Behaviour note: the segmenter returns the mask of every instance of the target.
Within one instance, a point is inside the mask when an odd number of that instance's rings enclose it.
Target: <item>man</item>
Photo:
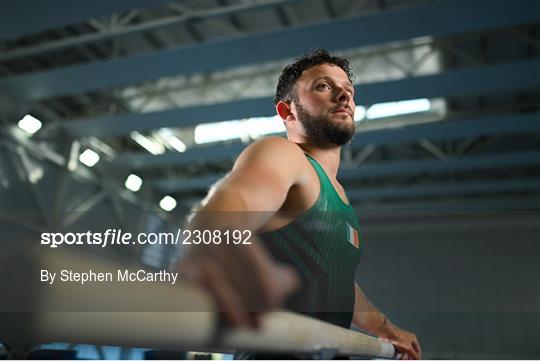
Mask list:
[[[364,244],[359,238],[359,223],[343,189],[336,178],[339,169],[341,147],[351,139],[355,131],[354,114],[354,89],[347,59],[331,56],[326,50],[318,50],[299,59],[284,69],[278,83],[275,100],[276,110],[286,126],[288,139],[271,137],[253,143],[239,156],[230,174],[212,189],[190,226],[195,229],[252,230],[259,235],[251,246],[212,245],[191,249],[182,265],[184,276],[206,287],[214,296],[228,322],[234,326],[257,326],[260,313],[283,304],[288,308],[346,328],[354,325],[393,342],[404,358],[418,359],[422,356],[416,336],[395,326],[371,304],[354,281],[354,275]]]

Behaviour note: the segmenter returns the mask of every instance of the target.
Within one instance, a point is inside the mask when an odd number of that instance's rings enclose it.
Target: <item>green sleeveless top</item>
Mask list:
[[[323,169],[314,158],[306,155],[318,176],[320,184],[320,191],[318,199],[312,207],[289,224],[279,229],[258,235],[261,240],[277,261],[295,267],[301,278],[301,287],[286,302],[286,307],[293,311],[302,313],[349,329],[352,319],[355,298],[354,287],[354,275],[363,250],[364,244],[359,235],[359,223],[353,208],[341,199]]]

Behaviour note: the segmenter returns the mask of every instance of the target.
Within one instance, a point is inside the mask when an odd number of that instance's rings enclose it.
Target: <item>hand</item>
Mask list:
[[[393,325],[392,336],[385,340],[392,343],[396,349],[398,356],[399,360],[419,360],[422,358],[420,345],[417,338],[415,334],[401,329]]]
[[[299,278],[292,268],[276,263],[261,245],[253,240],[251,245],[201,245],[190,248],[177,267],[185,280],[199,285],[211,293],[225,319],[231,326],[238,327],[246,326],[251,327],[258,327],[260,323],[260,317],[262,313],[282,304],[287,296],[299,286]]]

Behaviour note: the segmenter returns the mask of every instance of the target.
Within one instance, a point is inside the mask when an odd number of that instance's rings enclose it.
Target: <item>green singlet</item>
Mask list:
[[[312,207],[289,224],[276,230],[257,235],[275,259],[281,263],[292,266],[298,271],[301,281],[299,289],[286,300],[286,308],[345,328],[350,328],[353,314],[355,297],[354,286],[355,272],[363,250],[364,245],[359,236],[359,223],[353,208],[341,199],[324,171],[317,161],[310,156],[306,155],[318,175],[320,186],[320,195]],[[240,358],[266,359],[264,358],[296,358],[295,355],[283,355],[240,352],[236,356]]]

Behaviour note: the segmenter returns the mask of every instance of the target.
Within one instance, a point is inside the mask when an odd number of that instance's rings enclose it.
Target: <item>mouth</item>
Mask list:
[[[352,117],[352,113],[349,109],[345,108],[339,108],[335,110],[331,113],[343,113],[348,115]]]

